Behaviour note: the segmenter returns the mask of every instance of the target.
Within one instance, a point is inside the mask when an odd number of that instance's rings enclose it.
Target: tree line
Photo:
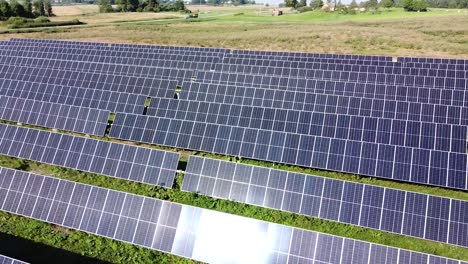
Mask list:
[[[100,0],[98,4],[101,13],[115,12],[153,12],[176,11],[182,11],[186,12],[187,10],[182,0],[177,0],[173,2],[168,2],[164,3],[159,0],[145,0],[140,2],[139,0],[117,0],[114,2],[111,0]],[[117,4],[117,8],[113,8],[111,4]]]
[[[12,0],[8,2],[4,0],[0,0],[0,20],[6,20],[11,17],[35,18],[42,16],[49,16],[47,17],[53,16],[52,5],[49,0],[37,0],[33,2],[30,0],[25,0],[21,2],[15,1],[17,0]]]
[[[377,0],[369,0],[360,2],[359,4],[354,0],[350,4],[346,5],[342,4],[341,0],[336,1],[332,0],[327,0],[326,7],[323,0],[311,0],[309,7],[308,8],[306,0],[285,0],[285,6],[295,8],[302,12],[303,11],[321,10],[330,11],[330,7],[333,6],[335,7],[334,11],[341,13],[349,14],[355,14],[357,9],[364,8],[364,10],[373,12],[381,8],[403,7],[406,11],[418,11],[422,12],[427,11],[428,3],[424,0],[381,0],[380,2]],[[468,0],[429,0],[432,1],[468,1]]]
[[[237,5],[256,4],[255,0],[191,0],[191,4],[202,4],[215,5],[213,6],[228,4]]]

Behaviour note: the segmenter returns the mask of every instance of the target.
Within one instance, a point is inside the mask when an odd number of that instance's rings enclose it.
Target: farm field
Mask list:
[[[173,68],[164,64],[173,59],[161,59],[157,56],[159,52],[163,54],[163,51],[138,51],[138,56],[156,56],[151,59],[152,63],[137,69],[147,68],[146,71],[152,67],[165,68],[175,70],[166,75],[157,75],[153,76],[149,72],[142,73],[135,72],[133,77],[131,73],[118,72],[118,70],[104,67],[91,68],[89,65],[95,64],[99,66],[110,63],[93,61],[93,56],[97,58],[99,55],[86,56],[84,52],[81,58],[77,55],[76,64],[54,64],[54,61],[66,61],[72,56],[71,52],[78,52],[82,47],[74,49],[64,46],[63,56],[58,56],[61,51],[52,50],[55,44],[39,42],[27,44],[32,46],[20,46],[21,40],[16,43],[18,45],[18,51],[15,50],[15,46],[2,46],[2,52],[5,54],[4,62],[11,56],[12,65],[3,66],[6,72],[10,66],[13,70],[16,66],[19,72],[27,72],[29,67],[37,69],[29,74],[10,74],[11,76],[0,78],[0,81],[10,78],[17,80],[17,83],[25,84],[23,89],[33,89],[35,82],[43,82],[44,91],[40,90],[34,92],[38,94],[47,92],[47,89],[58,88],[52,91],[59,93],[59,83],[64,80],[51,75],[62,73],[67,79],[66,85],[89,93],[86,96],[99,96],[100,85],[110,85],[105,89],[115,92],[115,95],[130,94],[136,97],[143,98],[144,105],[139,101],[136,103],[126,101],[128,105],[134,104],[135,110],[126,112],[127,110],[116,111],[117,107],[113,111],[110,103],[101,107],[84,105],[95,99],[84,98],[82,108],[100,110],[108,114],[101,123],[103,132],[89,135],[81,130],[79,126],[73,126],[73,129],[62,130],[64,128],[51,127],[39,125],[37,123],[24,123],[12,119],[0,118],[0,126],[30,128],[46,131],[47,133],[57,133],[62,135],[61,143],[65,142],[65,135],[85,138],[84,133],[88,141],[95,140],[100,142],[95,145],[90,145],[92,149],[75,150],[71,148],[68,151],[71,153],[75,151],[86,153],[92,157],[89,160],[96,158],[99,147],[96,145],[118,143],[126,147],[147,148],[149,151],[167,152],[163,155],[170,155],[166,153],[180,154],[180,158],[171,171],[176,175],[172,188],[165,188],[142,180],[131,179],[130,168],[137,164],[137,150],[127,155],[119,154],[116,160],[123,163],[111,165],[119,168],[119,174],[122,164],[129,165],[128,174],[125,177],[117,176],[117,168],[114,171],[115,174],[105,174],[104,168],[101,169],[102,174],[95,174],[90,170],[95,164],[82,172],[80,167],[57,165],[58,163],[46,162],[39,159],[48,156],[48,154],[40,154],[38,159],[33,159],[33,155],[30,156],[31,160],[25,160],[18,154],[11,154],[9,151],[15,147],[0,148],[0,166],[41,175],[48,175],[52,177],[133,194],[136,194],[169,202],[201,208],[205,210],[210,210],[283,225],[286,226],[364,241],[438,256],[468,261],[468,248],[464,244],[466,241],[462,237],[456,244],[447,233],[440,234],[442,227],[436,225],[429,227],[437,230],[442,237],[445,235],[448,237],[444,240],[442,238],[428,239],[426,235],[426,226],[430,225],[425,223],[421,226],[414,220],[414,223],[410,222],[409,229],[423,230],[424,235],[409,234],[402,231],[404,229],[403,224],[399,231],[390,231],[380,227],[384,225],[383,213],[380,217],[378,227],[361,224],[361,209],[359,209],[359,224],[349,224],[350,222],[339,221],[332,218],[314,217],[313,215],[294,213],[292,210],[276,210],[274,208],[246,202],[237,202],[227,198],[213,195],[205,195],[203,192],[184,190],[182,186],[187,180],[190,173],[188,171],[189,156],[211,158],[219,161],[229,161],[237,164],[252,165],[265,168],[279,169],[288,172],[301,173],[311,178],[314,176],[344,181],[349,183],[359,183],[370,187],[363,187],[360,202],[355,202],[353,199],[350,203],[361,203],[364,204],[365,188],[383,187],[392,189],[391,191],[383,190],[383,197],[386,197],[385,192],[406,191],[438,197],[433,199],[454,198],[462,201],[456,201],[457,203],[466,203],[468,200],[467,184],[465,183],[465,189],[449,184],[467,179],[452,180],[448,177],[452,171],[448,170],[449,166],[459,166],[457,157],[466,156],[464,146],[456,143],[462,142],[466,144],[465,139],[459,140],[458,135],[464,137],[467,131],[460,129],[460,133],[456,133],[458,127],[464,127],[461,125],[449,123],[457,118],[446,118],[447,126],[454,127],[453,133],[453,143],[451,138],[448,140],[450,146],[445,150],[443,145],[435,143],[439,138],[432,143],[434,143],[433,149],[430,147],[426,149],[422,146],[425,139],[422,135],[424,130],[411,136],[421,136],[421,139],[418,138],[418,146],[411,146],[403,135],[403,141],[407,141],[399,145],[389,140],[388,143],[373,142],[371,139],[367,143],[363,134],[360,140],[337,136],[338,133],[314,136],[310,130],[308,132],[299,132],[299,121],[296,122],[297,131],[276,128],[278,133],[284,133],[284,135],[294,135],[302,139],[313,135],[314,140],[323,137],[329,151],[326,155],[325,167],[300,165],[300,163],[283,162],[283,159],[259,158],[257,160],[250,159],[249,156],[242,156],[239,151],[239,156],[227,152],[217,152],[213,149],[212,153],[204,152],[208,150],[177,145],[187,137],[187,143],[194,139],[191,137],[196,131],[195,128],[188,130],[193,132],[187,134],[181,130],[179,134],[170,131],[173,126],[148,128],[141,124],[150,124],[154,120],[168,119],[182,123],[186,121],[222,125],[221,122],[191,120],[187,113],[194,110],[188,107],[184,111],[183,106],[176,109],[169,109],[167,112],[173,111],[180,114],[174,114],[173,118],[164,115],[162,110],[153,116],[148,114],[151,107],[163,109],[164,105],[155,102],[179,100],[180,94],[198,93],[186,88],[190,82],[199,82],[206,86],[211,81],[215,82],[215,77],[197,80],[194,76],[198,69],[201,72],[215,72],[214,68],[200,69],[190,68],[198,62],[197,55],[190,55],[193,61],[186,60],[185,56],[182,60],[180,56],[174,61],[180,60],[186,64],[180,68]],[[0,24],[0,40],[8,40],[12,38],[60,39],[59,40],[77,40],[77,41],[108,42],[108,43],[157,44],[170,46],[193,46],[194,47],[232,48],[233,49],[311,52],[310,53],[386,55],[386,56],[419,56],[419,57],[468,58],[468,10],[431,9],[426,13],[406,13],[402,9],[381,10],[379,14],[340,15],[319,12],[296,13],[288,9],[284,9],[286,15],[277,18],[270,15],[272,8],[255,5],[242,7],[209,7],[209,6],[189,5],[188,8],[194,12],[199,12],[200,18],[197,19],[186,19],[184,13],[110,13],[110,14],[100,14],[96,6],[92,5],[54,6],[56,16],[51,18],[52,21],[67,21],[77,19],[87,24],[77,26],[56,27],[56,28],[35,28],[35,29],[9,30],[5,24]],[[32,219],[26,214],[12,213],[3,209],[0,212],[0,234],[6,234],[26,240],[67,251],[99,262],[110,262],[110,263],[198,263],[190,258],[181,257],[163,252],[172,252],[152,248],[153,244],[149,246],[139,246],[144,244],[122,242],[136,242],[136,235],[133,234],[133,240],[115,239],[115,237],[100,234],[98,236],[96,232],[85,230],[81,228],[66,228],[59,224],[57,225]],[[387,174],[374,174],[376,177],[361,176],[346,172],[344,162],[346,155],[353,156],[353,153],[348,153],[348,143],[352,141],[360,142],[359,155],[364,155],[364,144],[375,144],[379,159],[382,154],[378,150],[389,146],[411,150],[409,158],[412,160],[417,150],[423,150],[429,153],[449,153],[450,156],[444,156],[447,160],[450,158],[450,165],[444,167],[444,161],[437,172],[437,180],[441,180],[435,183],[429,181],[434,180],[428,176],[425,182],[426,184],[417,184],[425,181],[418,181],[411,177],[417,174],[412,174],[415,168],[411,162],[397,160],[397,151],[391,154],[394,164],[389,166],[392,177],[388,177]],[[144,82],[151,79],[155,84],[157,79],[176,82],[180,82],[169,89],[172,94],[165,94],[166,97],[153,94],[151,96],[145,89],[163,90],[162,84],[161,87],[149,87],[148,82]],[[174,143],[156,143],[141,136],[139,141],[129,136],[141,132],[142,134],[152,129],[161,133],[167,129],[167,135],[158,134],[150,139],[175,137]],[[111,45],[104,45],[89,53],[104,54],[103,56],[117,56],[127,52],[121,50],[107,51],[115,47]],[[142,62],[145,59],[122,55],[122,60],[117,63],[136,68],[140,66],[137,62]],[[381,117],[395,125],[396,132],[385,131],[386,128],[374,128],[377,131],[379,129],[388,134],[397,134],[401,132],[397,122],[405,122],[409,120],[400,121],[404,118],[394,117]],[[328,164],[333,164],[331,156],[343,155],[341,170],[326,166]],[[248,125],[240,125],[241,122],[232,126],[238,128],[244,126],[246,129],[268,131],[268,128],[255,128],[252,120],[256,119],[253,116],[249,118]],[[442,210],[447,208],[429,208],[429,205],[426,208],[424,212],[417,216],[428,218],[428,212],[440,211],[440,218],[447,217]],[[148,121],[140,122],[140,119],[132,125],[127,125],[127,115],[134,115],[138,118],[145,114]],[[343,153],[340,152],[331,154],[332,143],[343,143]],[[177,70],[190,72],[192,75],[184,75],[183,78],[176,80],[174,72]],[[337,74],[329,79],[324,74],[323,81],[343,82]],[[397,168],[409,165],[407,175],[398,175]],[[325,197],[325,184],[321,191],[322,198],[319,197],[320,209],[322,200],[335,199],[335,197]],[[332,113],[332,110],[322,110],[330,116],[339,115],[350,117],[355,114]],[[370,100],[365,91],[362,95],[346,95],[342,97],[353,97],[353,100],[360,97]],[[283,98],[284,108],[280,111],[298,110],[291,106],[291,109],[288,109],[287,102],[290,99]],[[429,158],[427,175],[432,175],[433,161]],[[432,123],[428,121],[414,121],[414,123],[446,124],[443,121],[435,121]],[[16,59],[25,56],[24,58],[32,58],[37,55],[41,59],[28,61]],[[81,78],[81,76],[91,77],[91,74],[98,74],[100,80]],[[330,212],[339,210],[341,212],[341,206],[346,203],[338,200],[340,208],[338,210],[330,205]],[[382,161],[374,156],[366,159],[375,161],[375,167]],[[247,132],[240,132],[239,146],[244,138],[247,137]],[[317,153],[319,143],[312,143],[314,146],[306,145]],[[341,129],[339,121],[336,124],[325,124],[322,127],[328,126]],[[372,161],[364,161],[364,157],[359,156],[358,167],[365,166],[360,164]],[[16,144],[22,144],[21,140],[9,144],[8,139],[1,142],[13,146]],[[283,120],[287,127],[290,121],[278,119],[274,121],[279,126]],[[100,102],[112,101],[112,99],[104,96],[99,97]],[[107,165],[106,158],[115,159],[110,157],[112,153],[108,154],[102,163],[95,166]],[[262,110],[275,107],[253,105],[248,107],[257,107]],[[424,85],[414,84],[412,87],[410,84],[408,90],[411,88],[426,88]],[[394,62],[386,61],[393,66],[381,66],[379,69],[388,69],[395,65]],[[341,190],[341,199],[345,199],[345,183]],[[299,110],[297,112],[320,112],[321,110]],[[373,121],[374,116],[367,116],[361,120]],[[350,131],[354,129],[357,131],[361,129],[359,126],[353,127],[353,124],[349,126]],[[433,90],[442,90],[447,88],[434,85]],[[381,205],[374,208],[384,211],[384,200]],[[265,85],[272,89],[282,89],[285,87],[278,85],[278,87],[270,87],[269,84]],[[412,194],[404,194],[404,205],[410,199],[406,197]],[[295,154],[295,161],[298,161],[301,154],[297,151]],[[450,216],[440,222],[450,222],[451,213],[446,213]],[[229,63],[224,61],[213,63],[210,66]],[[67,98],[71,93],[56,95],[59,97]],[[81,161],[86,161],[86,158],[79,157],[79,161],[76,161],[81,167]],[[236,84],[234,86],[246,88],[248,84]],[[84,74],[77,78],[78,74],[75,75],[70,73],[76,71]],[[15,96],[0,94],[0,99]],[[375,93],[375,103],[382,98],[377,98],[379,96],[378,92]],[[280,155],[283,158],[288,155],[285,149]],[[402,209],[396,205],[395,209],[388,210],[397,212]],[[53,108],[40,107],[40,111],[46,111]],[[114,132],[119,129],[130,129],[126,132]],[[47,56],[57,55],[57,57],[49,61]],[[402,102],[413,95],[408,92]],[[243,115],[243,111],[239,114],[239,120],[242,118],[248,119]],[[456,171],[456,177],[467,171]],[[234,121],[236,112],[229,112]],[[28,51],[28,48],[35,49],[38,54]],[[265,79],[272,77],[269,74],[263,73]],[[249,94],[242,95],[247,103]],[[204,111],[196,110],[202,113],[196,117],[201,119]],[[143,211],[140,210],[137,219],[139,221]],[[363,80],[361,84],[357,80],[356,83],[364,85],[368,80]],[[232,147],[233,142],[238,142],[230,139],[229,147]],[[282,139],[286,149],[288,140]],[[180,101],[187,100],[198,101],[194,99],[183,98]],[[418,96],[424,97],[424,93],[414,95],[415,98]],[[461,222],[466,221],[462,216],[458,216]],[[222,106],[225,102],[212,102]],[[466,100],[452,97],[450,100]],[[2,132],[10,128],[0,127]],[[77,104],[82,101],[77,99],[76,101],[70,100]],[[320,94],[322,92],[310,91],[310,93]],[[15,81],[9,90],[14,90]],[[40,138],[33,142],[39,145]],[[433,198],[428,196],[426,203],[429,204],[429,200]],[[282,198],[281,204],[286,202],[286,198]],[[407,76],[397,73],[393,76]],[[177,99],[174,99],[174,91],[177,93]],[[432,216],[439,222],[439,216]],[[388,203],[392,205],[397,204],[399,201],[395,200],[395,203]],[[203,103],[211,103],[207,98]],[[330,99],[330,109],[334,108]],[[31,136],[25,132],[24,138]],[[297,150],[300,150],[299,143],[296,144]],[[58,155],[52,154],[54,161]],[[338,97],[339,90],[336,94],[328,93]],[[68,116],[69,120],[78,117]],[[202,133],[199,138],[205,137],[205,133]],[[139,107],[146,110],[138,112]],[[87,115],[90,120],[95,116]],[[259,140],[260,136],[255,136],[255,140]],[[94,151],[91,155],[85,151]],[[0,187],[2,187],[2,178],[0,178]],[[426,165],[415,162],[422,167]],[[67,158],[70,164],[74,161]],[[219,74],[223,74],[223,70],[219,70]],[[122,79],[117,78],[129,74]],[[259,91],[265,87],[257,87]],[[416,66],[401,66],[410,68]],[[295,87],[298,90],[305,87]],[[5,112],[11,111],[5,107]],[[437,118],[434,110],[434,120]],[[264,101],[270,100],[265,96]],[[456,203],[452,201],[449,202],[451,205]],[[223,56],[227,58],[233,54]],[[25,147],[21,146],[21,153]],[[305,203],[301,200],[301,207]],[[451,207],[447,211],[453,212]],[[229,136],[235,133],[228,132]],[[48,143],[55,139],[51,139],[46,142]],[[13,249],[7,253],[15,252]],[[89,60],[89,65],[84,65]],[[89,75],[84,75],[89,70]],[[217,107],[209,108],[210,111]],[[248,184],[250,189],[253,184]],[[294,95],[300,97],[300,93]],[[5,137],[11,133],[5,133]],[[128,156],[130,160],[124,160]],[[402,180],[390,180],[389,178]],[[424,103],[425,106],[432,104]],[[324,96],[328,91],[323,92]],[[43,102],[38,99],[31,99]],[[442,136],[446,131],[441,132]],[[80,67],[90,67],[85,69]],[[305,79],[309,78],[301,75]],[[20,89],[20,84],[16,88]],[[273,145],[273,135],[271,141]],[[379,170],[374,168],[374,172]],[[352,190],[357,192],[357,188]],[[379,136],[376,132],[375,137]],[[306,189],[304,184],[303,191]],[[290,76],[285,78],[294,78]],[[50,149],[44,150],[44,153]],[[316,159],[315,153],[313,159]],[[149,157],[146,160],[149,163]],[[314,169],[318,167],[323,169]],[[424,172],[421,172],[424,178]],[[412,215],[412,211],[408,215]],[[353,106],[348,106],[351,109]],[[0,251],[0,254],[5,253]]]
[[[177,45],[265,50],[280,50],[329,53],[363,54],[403,56],[461,57],[468,58],[468,10],[431,9],[426,13],[407,13],[400,9],[382,10],[381,14],[371,14],[343,15],[318,12],[308,12],[300,14],[289,14],[279,17],[270,16],[271,9],[258,6],[252,6],[241,8],[217,8],[189,6],[194,11],[200,9],[200,19],[187,21],[182,14],[173,13],[99,14],[93,7],[85,6],[56,7],[57,16],[52,20],[63,20],[78,19],[88,25],[62,28],[44,29],[36,33],[18,34],[1,34],[0,39],[8,39],[14,37],[47,38],[113,42],[157,44],[164,45]]]

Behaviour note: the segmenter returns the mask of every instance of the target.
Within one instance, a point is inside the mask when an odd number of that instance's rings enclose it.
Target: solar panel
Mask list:
[[[6,256],[0,255],[0,264],[25,264],[27,263],[16,259],[11,258]]]
[[[447,86],[464,89],[466,86],[465,80],[466,76],[465,71],[424,69],[414,70],[410,68],[405,68],[372,66],[364,66],[360,67],[355,65],[331,64],[337,66],[328,66],[322,70],[321,65],[326,65],[328,64],[316,63],[318,64],[306,69],[279,68],[260,66],[251,66],[231,64],[217,64],[216,70],[221,72],[251,74],[270,76],[281,76],[291,78],[308,78],[328,80],[350,81],[349,78],[354,81],[370,83],[376,83],[396,85],[396,84],[416,86],[443,87]],[[125,59],[120,56],[116,58],[109,57],[106,62],[117,63],[139,65],[147,65],[174,68],[209,70],[214,66],[209,63],[189,63],[185,61],[175,61],[171,62],[166,60],[149,62],[147,58],[142,58],[141,61],[136,61],[132,57]],[[73,55],[69,56],[75,56],[73,60],[80,61],[102,61],[101,56]],[[64,59],[58,56],[55,52],[50,55],[45,54],[39,55],[45,58],[51,57]],[[30,51],[30,56],[37,57],[37,53]],[[6,56],[12,56],[11,51],[7,51]],[[11,64],[11,60],[4,58],[8,63]],[[24,57],[24,54],[19,54],[20,57]],[[194,56],[194,60],[200,56]],[[430,82],[434,84],[425,84]]]
[[[198,121],[215,124],[270,130],[280,132],[310,135],[393,145],[465,153],[467,149],[466,143],[468,132],[466,126],[462,126],[380,118],[343,115],[334,113],[318,113],[311,111],[301,111],[238,105],[191,101],[176,99],[153,98],[147,115],[189,121]]]
[[[311,111],[319,113],[332,113],[353,116],[366,116],[378,118],[389,118],[397,120],[405,120],[458,125],[468,125],[468,109],[461,97],[447,98],[439,96],[436,100],[434,96],[419,96],[413,97],[406,94],[399,94],[384,87],[375,87],[363,90],[358,87],[344,90],[345,87],[327,87],[325,93],[287,91],[253,87],[246,87],[222,84],[211,84],[195,82],[183,82],[182,90],[178,96],[179,99],[203,102],[214,102],[250,106],[254,106],[305,111]]]
[[[367,263],[371,260],[375,263],[462,263],[459,261],[380,245],[291,227],[165,201],[40,175],[3,168],[0,168],[0,184],[1,210],[46,222],[122,241],[200,261],[212,263],[297,263],[301,262]]]
[[[337,64],[326,64],[318,63],[312,67],[304,69],[284,68],[266,67],[257,65],[253,66],[230,64],[217,64],[216,70],[222,72],[263,75],[276,77],[281,76],[289,78],[304,78],[343,81],[355,81],[380,84],[420,86],[423,87],[438,87],[442,88],[447,87],[461,89],[466,89],[466,71],[448,70],[420,69],[413,69],[406,67],[365,66]],[[130,57],[126,59],[120,56],[115,59],[109,58],[107,62],[137,65],[147,65],[174,68],[196,69],[205,70],[213,68],[211,63],[201,63],[194,62],[190,63],[183,61],[165,61],[149,63],[147,59],[142,58],[142,61],[135,61],[135,59]],[[75,55],[74,61],[102,61],[99,56]],[[36,58],[47,58],[51,56],[56,59],[61,57],[55,53],[49,54],[43,53],[31,52],[30,54]],[[12,55],[11,51],[7,51],[4,56]],[[5,58],[4,62],[12,63],[10,59]],[[197,60],[197,56],[193,56],[192,60]],[[24,57],[24,54],[18,54],[19,57]]]
[[[127,180],[162,186],[168,188],[172,187],[178,164],[179,154],[171,152],[110,142],[34,129],[0,124],[0,154],[83,171],[119,178]]]
[[[2,72],[2,79],[9,80],[15,80],[32,82],[37,83],[45,83],[49,85],[63,85],[69,87],[77,87],[100,90],[113,91],[134,94],[139,94],[149,96],[173,97],[178,82],[174,80],[159,79],[153,78],[112,75],[97,73],[86,73],[77,71],[55,70],[51,69],[35,68],[32,66],[22,66],[0,65],[0,72]]]
[[[11,65],[20,65],[27,66],[27,65],[39,68],[58,69],[64,69],[82,72],[89,72],[93,73],[98,72],[114,74],[118,75],[131,76],[153,77],[156,76],[162,78],[168,78],[177,80],[190,79],[194,74],[194,70],[181,68],[184,66],[176,68],[170,68],[151,66],[143,66],[133,65],[117,64],[113,62],[86,62],[74,60],[73,61],[67,60],[58,60],[42,58],[12,57],[0,56],[0,64]]]
[[[338,63],[312,62],[307,62],[302,65],[285,64],[278,61],[269,59],[252,61],[236,58],[224,58],[223,61],[217,64],[215,70],[219,71],[248,73],[252,73],[264,75],[277,75],[295,77],[300,77],[313,76],[317,70],[336,72],[376,73],[381,74],[381,73],[388,74],[408,76],[429,76],[438,77],[467,78],[468,74],[462,70],[423,69],[421,68],[417,69],[408,67],[404,65],[397,65],[393,64],[387,65],[368,65],[346,64],[345,61]]]
[[[4,96],[0,96],[0,119],[45,127],[58,129],[99,136],[104,136],[108,122],[110,111],[74,106],[44,102]]]
[[[43,39],[18,39],[12,38],[9,43],[19,44],[24,43],[43,44],[42,45],[52,44],[56,46],[61,46],[61,47],[70,45],[82,47],[83,46],[89,46],[95,48],[101,48],[124,49],[143,49],[149,51],[161,50],[168,51],[188,51],[211,52],[222,53],[229,52],[229,49],[219,48],[194,47],[180,46],[168,46],[156,45],[134,44],[112,43],[82,42],[84,41],[71,41]]]
[[[351,182],[297,173],[194,156],[190,156],[184,178],[182,190],[202,194],[221,199],[233,200],[258,206],[311,216],[364,227],[431,240],[461,246],[468,247],[468,238],[464,233],[457,230],[468,230],[468,219],[464,219],[458,215],[468,207],[467,201],[446,198]]]
[[[41,56],[51,59],[57,59],[76,58],[77,60],[84,61],[92,60],[98,62],[105,62],[111,60],[117,63],[123,63],[133,65],[151,65],[155,66],[159,65],[168,67],[172,67],[179,62],[190,62],[190,68],[196,69],[196,65],[201,69],[209,69],[210,63],[217,63],[222,59],[219,53],[182,52],[176,51],[147,52],[132,49],[128,50],[102,49],[89,49],[78,47],[73,47],[39,46],[41,47],[34,46],[14,47],[4,46],[0,46],[0,52],[6,56],[23,57],[35,57],[33,53],[41,53]]]
[[[467,157],[465,153],[456,153],[399,146],[322,137],[235,126],[213,124],[200,121],[181,120],[120,113],[117,113],[110,132],[110,137],[140,142],[209,152],[268,161],[358,174],[460,189],[467,189]]]
[[[85,107],[107,110],[115,112],[143,113],[147,97],[144,95],[131,94],[112,91],[100,90],[48,84],[29,82],[25,81],[5,80],[0,78],[0,95],[46,102]]]

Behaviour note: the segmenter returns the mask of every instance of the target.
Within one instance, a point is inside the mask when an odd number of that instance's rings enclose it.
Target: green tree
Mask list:
[[[194,4],[204,4],[207,2],[204,0],[191,0],[191,3]]]
[[[25,11],[28,15],[28,17],[34,17],[33,13],[33,9],[31,0],[25,0],[22,4],[25,10]]]
[[[12,16],[25,17],[29,17],[29,16],[25,10],[24,6],[19,3],[15,0],[11,0],[10,3],[10,8],[12,15]]]
[[[4,0],[0,0],[0,18],[8,18],[12,16],[11,7],[10,7],[9,3]]]
[[[99,9],[100,13],[108,13],[113,12],[113,9],[109,1],[110,0],[100,0],[98,6],[99,4]]]
[[[426,0],[403,0],[402,4],[405,11],[415,12],[416,11],[427,11],[427,3],[424,1]]]
[[[322,0],[311,0],[310,4],[310,8],[311,7],[315,10],[317,9],[321,9],[322,8],[324,3],[323,2]]]
[[[349,6],[350,9],[353,9],[358,8],[358,4],[357,4],[356,0],[352,0],[352,1]]]
[[[296,8],[300,8],[301,7],[307,6],[307,0],[299,0],[299,1],[296,6]]]
[[[186,10],[186,8],[184,2],[181,0],[176,0],[174,3],[175,8],[177,11],[181,11]]]
[[[382,0],[381,4],[383,6],[381,7],[388,8],[394,7],[395,3],[394,0]]]
[[[417,12],[421,11],[423,12],[427,11],[427,4],[425,0],[413,0],[413,11],[419,11]]]
[[[117,4],[121,11],[126,12],[128,11],[128,0],[117,0]]]
[[[54,16],[52,8],[52,5],[50,1],[49,0],[45,0],[43,1],[44,5],[45,14],[49,17]]]
[[[376,0],[368,0],[368,1],[364,3],[364,6],[368,9],[377,9],[378,7],[378,1]]]
[[[133,12],[134,12],[138,9],[140,2],[139,4],[139,0],[128,0],[128,4],[127,7],[128,11]]]
[[[295,8],[298,2],[296,1],[298,0],[285,0],[285,5],[286,7],[290,7]]]
[[[456,0],[449,0],[446,7],[451,8],[457,8],[458,6],[458,4]],[[438,7],[442,7],[440,6],[435,6]]]
[[[44,3],[42,0],[38,0],[38,1],[33,2],[34,11],[33,12],[35,16],[46,16],[46,12],[45,8]]]

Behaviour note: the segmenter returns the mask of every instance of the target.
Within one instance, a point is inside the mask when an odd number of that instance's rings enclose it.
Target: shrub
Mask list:
[[[309,12],[314,10],[312,7],[308,6],[304,6],[299,8],[296,10],[300,13]]]
[[[38,17],[33,21],[39,23],[43,23],[50,22],[49,18],[48,18],[44,16],[39,16],[41,17]]]

